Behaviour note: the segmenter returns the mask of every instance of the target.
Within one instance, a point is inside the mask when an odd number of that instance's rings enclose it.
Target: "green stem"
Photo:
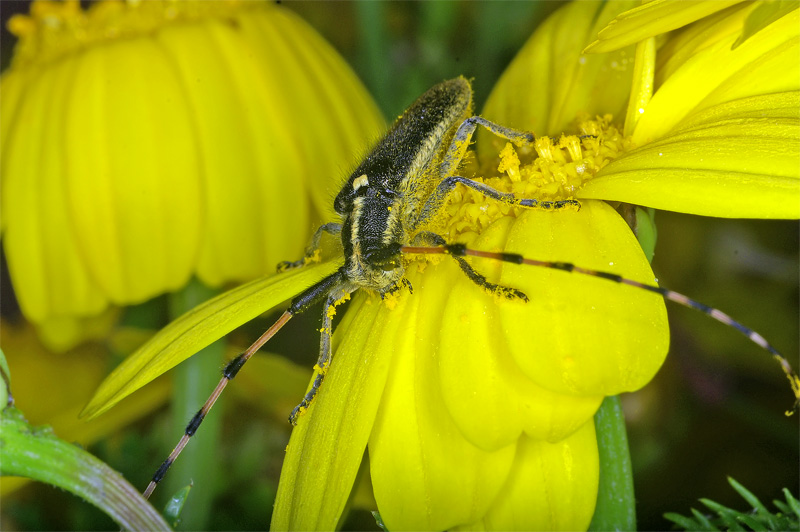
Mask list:
[[[49,427],[31,427],[19,411],[9,406],[0,412],[0,476],[4,475],[26,477],[58,487],[76,495],[99,508],[126,530],[170,530],[169,526],[153,507],[120,474],[98,459],[81,448],[56,437]]]
[[[191,483],[193,487],[182,512],[177,530],[202,530],[207,529],[220,471],[220,457],[221,409],[219,400],[166,476],[164,495],[170,496]],[[173,389],[172,416],[174,428],[172,446],[176,443],[188,422],[207,398],[221,377],[220,371],[224,353],[225,342],[221,340],[210,345],[176,367],[173,374]],[[216,292],[194,280],[170,298],[170,317],[174,319],[213,296]]]
[[[382,2],[357,2],[353,5],[360,39],[363,44],[360,48],[359,62],[361,67],[360,73],[385,116],[394,116],[387,110],[391,107],[392,97],[392,84],[396,82],[393,77],[386,73],[390,70],[386,64],[389,57],[389,42],[387,37],[390,33],[386,26],[387,14],[386,16],[387,6]]]
[[[595,417],[595,423],[600,461],[600,474],[597,504],[589,530],[597,531],[618,530],[636,530],[635,502],[632,469],[624,416],[619,398],[615,396],[605,398]]]

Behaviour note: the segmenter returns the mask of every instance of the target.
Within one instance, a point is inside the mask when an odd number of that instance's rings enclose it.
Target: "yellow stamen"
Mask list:
[[[600,169],[632,148],[632,144],[614,124],[612,116],[579,119],[578,129],[581,135],[562,135],[558,140],[546,136],[537,138],[532,147],[516,148],[509,142],[499,155],[500,160],[495,173],[488,173],[495,168],[484,168],[486,176],[474,178],[500,191],[513,193],[517,198],[533,198],[552,201],[573,199],[577,191],[597,174]],[[469,241],[469,234],[477,234],[497,219],[504,216],[518,216],[524,209],[490,199],[475,191],[464,187],[459,187],[452,194],[441,219],[434,222],[445,226],[439,232],[451,241]]]

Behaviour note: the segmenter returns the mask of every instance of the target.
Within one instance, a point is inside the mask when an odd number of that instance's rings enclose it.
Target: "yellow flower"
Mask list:
[[[322,177],[338,167],[379,130],[382,119],[360,83],[327,43],[292,13],[267,2],[100,2],[83,12],[77,0],[54,2],[34,2],[30,16],[14,16],[8,28],[20,38],[12,65],[2,76],[2,218],[3,242],[15,291],[26,318],[40,325],[65,324],[76,318],[96,315],[111,305],[130,305],[182,287],[194,275],[208,285],[247,280],[272,271],[278,261],[301,252],[306,233],[320,214],[330,216],[327,185]]]
[[[526,306],[485,296],[449,262],[408,275],[416,292],[390,310],[364,295],[337,330],[340,340],[333,366],[307,418],[294,430],[283,469],[273,522],[275,529],[326,528],[335,524],[347,499],[339,494],[353,477],[367,441],[371,477],[379,511],[388,529],[579,529],[589,526],[597,490],[597,451],[590,417],[602,397],[640,388],[652,377],[666,355],[665,318],[659,302],[648,295],[597,280],[474,261],[480,272],[501,271],[498,282],[524,290],[532,299]],[[580,143],[565,138],[559,150],[542,138],[526,186],[539,189],[518,196],[550,199],[581,198],[581,212],[525,212],[516,219],[504,217],[485,228],[477,238],[454,237],[477,249],[513,251],[542,260],[567,261],[652,282],[654,278],[626,224],[602,199],[717,216],[800,217],[800,191],[796,147],[798,120],[797,10],[768,26],[732,51],[738,33],[730,31],[677,66],[667,58],[657,70],[654,49],[644,42],[636,69],[630,49],[599,58],[579,55],[595,16],[607,22],[609,9],[578,2],[561,9],[537,31],[502,78],[484,110],[487,118],[546,135],[569,131],[598,136]],[[676,56],[686,40],[738,24],[740,32],[751,5],[698,23],[663,46]],[[623,113],[629,97],[640,117],[630,139],[596,121],[576,125],[578,113]],[[769,82],[743,75],[742,69],[770,77]],[[498,204],[483,200],[482,209],[499,209]],[[631,95],[631,77],[641,89]],[[657,90],[648,102],[648,86]],[[759,60],[771,60],[769,71]],[[585,148],[599,144],[596,154]]]
[[[273,529],[334,529],[340,520],[366,450],[377,507],[388,529],[579,529],[588,527],[597,499],[598,450],[592,417],[603,397],[642,388],[658,370],[667,352],[668,337],[663,301],[646,292],[593,277],[482,260],[471,263],[492,281],[524,290],[530,302],[498,300],[467,279],[451,259],[410,261],[406,274],[415,290],[383,302],[374,293],[358,292],[334,336],[334,360],[317,397],[293,431],[285,459],[272,522]],[[500,81],[484,112],[487,118],[543,135],[532,149],[504,150],[499,173],[485,174],[489,183],[522,196],[549,199],[580,198],[582,208],[548,212],[510,208],[468,192],[454,192],[446,217],[433,221],[438,231],[475,249],[514,252],[546,261],[567,261],[652,284],[655,278],[628,224],[608,202],[622,202],[716,216],[800,218],[800,179],[796,149],[799,119],[798,10],[782,15],[739,43],[743,27],[758,7],[750,4],[684,13],[678,5],[655,1],[650,9],[663,9],[650,33],[627,41],[638,44],[604,55],[585,55],[580,52],[628,4],[579,2],[562,7],[536,32]],[[116,370],[87,407],[87,413],[98,413],[218,336],[337,269],[337,260],[246,285],[184,316]],[[653,35],[693,22],[656,45]],[[477,146],[482,156],[492,152],[488,135]]]

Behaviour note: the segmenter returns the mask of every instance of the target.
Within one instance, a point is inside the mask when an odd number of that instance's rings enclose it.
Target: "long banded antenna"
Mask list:
[[[567,262],[545,261],[526,258],[519,254],[502,252],[491,252],[469,249],[463,244],[456,243],[439,246],[424,247],[420,246],[401,246],[401,252],[409,254],[445,254],[457,257],[471,256],[496,260],[517,264],[523,264],[592,276],[654,292],[669,300],[689,308],[697,310],[724,324],[737,330],[754,343],[770,353],[779,364],[789,380],[795,399],[794,405],[785,415],[792,415],[800,405],[800,379],[794,371],[787,359],[760,334],[735,320],[726,313],[692,299],[680,293],[664,288],[639,282],[613,273],[584,268]]]
[[[186,426],[183,436],[167,458],[158,469],[143,493],[143,498],[148,499],[171,466],[180,454],[207,415],[230,380],[232,380],[248,360],[287,323],[294,314],[288,310],[281,315],[279,319],[246,350],[228,363],[223,370],[223,376],[207,400]]]

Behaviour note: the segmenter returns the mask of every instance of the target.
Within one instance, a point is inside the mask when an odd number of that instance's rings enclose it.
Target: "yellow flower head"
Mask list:
[[[341,325],[335,360],[315,404],[293,433],[284,466],[273,523],[277,529],[324,528],[335,525],[347,499],[334,496],[355,476],[364,442],[368,443],[370,474],[379,511],[388,529],[580,529],[589,525],[597,489],[597,449],[590,418],[602,396],[642,387],[659,367],[667,350],[666,323],[661,303],[645,293],[592,279],[477,260],[472,265],[491,280],[523,290],[532,300],[527,304],[503,301],[481,292],[451,261],[407,273],[416,292],[389,310],[365,294]],[[798,118],[797,9],[733,49],[749,8],[734,9],[699,23],[706,30],[738,20],[740,29],[701,51],[665,76],[656,67],[653,40],[610,56],[581,56],[583,46],[560,48],[549,43],[589,37],[594,24],[607,22],[614,7],[577,3],[561,8],[531,39],[504,76],[486,106],[485,117],[550,136],[567,130],[587,137],[541,138],[523,165],[507,150],[499,163],[502,175],[487,180],[492,186],[537,199],[581,198],[581,212],[517,211],[465,192],[466,202],[455,192],[449,210],[449,241],[465,241],[475,249],[513,252],[543,260],[567,261],[653,283],[653,275],[626,223],[603,199],[719,216],[800,217],[800,186],[796,148]],[[740,71],[767,57],[784,70],[764,85]],[[698,87],[696,75],[711,65],[723,70]],[[601,114],[596,121],[574,120],[585,112]],[[613,126],[626,116],[630,125]],[[547,72],[563,77],[549,81]]]
[[[592,417],[604,397],[643,387],[657,371],[666,356],[668,337],[663,301],[649,293],[596,278],[476,258],[471,265],[492,282],[524,291],[531,301],[506,300],[480,289],[447,257],[436,260],[407,256],[406,275],[415,293],[400,293],[386,303],[373,292],[359,291],[333,337],[334,357],[319,393],[293,431],[285,459],[272,522],[273,529],[334,529],[340,520],[366,450],[377,507],[388,529],[579,529],[588,527],[597,500],[598,450]],[[453,192],[443,214],[429,228],[476,249],[517,253],[545,261],[566,261],[653,285],[655,278],[629,225],[614,207],[621,202],[719,216],[800,217],[800,172],[785,141],[798,137],[799,66],[790,52],[798,45],[797,9],[778,18],[736,46],[751,5],[684,13],[678,5],[655,1],[649,10],[672,4],[673,16],[655,16],[671,27],[656,26],[643,42],[607,55],[585,55],[582,50],[625,6],[579,2],[561,7],[531,39],[496,87],[483,114],[497,123],[536,131],[541,137],[532,147],[503,147],[501,157],[493,160],[490,136],[478,140],[482,165],[460,167],[460,173],[479,172],[492,187],[524,197],[552,200],[579,199],[582,207],[551,212],[509,207],[466,190]],[[336,260],[247,285],[185,316],[121,366],[105,383],[87,409],[93,415],[187,356],[196,347],[337,270]],[[748,65],[761,75],[780,73],[781,79],[761,82],[740,74]],[[686,72],[700,73],[716,64],[723,72],[696,84]],[[680,49],[670,44],[693,35],[709,39]],[[697,21],[657,44],[652,36]],[[663,64],[655,62],[658,45],[676,58]],[[775,61],[774,70],[759,70],[759,60]]]
[[[12,17],[8,27],[20,38],[12,66],[2,76],[2,215],[3,243],[16,293],[25,316],[40,324],[76,317],[95,315],[109,306],[137,303],[183,286],[193,274],[209,285],[249,279],[273,270],[277,261],[300,253],[315,210],[327,216],[330,210],[326,178],[380,129],[381,119],[360,83],[327,43],[291,12],[265,2],[98,2],[84,12],[76,1],[33,3],[30,15]]]

